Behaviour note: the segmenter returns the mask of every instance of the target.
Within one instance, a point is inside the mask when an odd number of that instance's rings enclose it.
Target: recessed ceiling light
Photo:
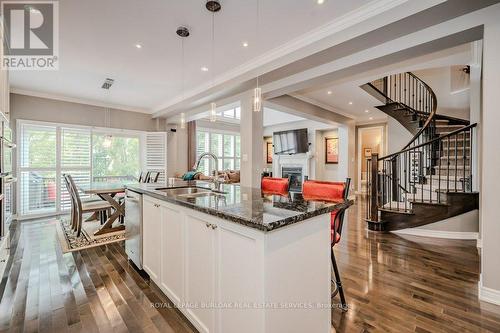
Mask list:
[[[369,120],[373,120],[373,117],[369,117]]]
[[[322,4],[324,3],[324,0],[317,0],[317,4],[321,5]]]
[[[206,72],[209,70],[207,67],[201,67],[201,71]]]
[[[365,113],[369,113],[369,110],[367,109],[366,108]]]
[[[330,95],[332,94],[332,91],[328,91],[327,94]]]
[[[138,43],[134,45],[136,46],[135,47],[139,49],[143,48],[142,47],[142,45]]]
[[[248,47],[249,46],[248,42],[243,42],[242,45],[244,47]]]
[[[351,105],[354,103],[351,101],[350,100],[348,104]]]

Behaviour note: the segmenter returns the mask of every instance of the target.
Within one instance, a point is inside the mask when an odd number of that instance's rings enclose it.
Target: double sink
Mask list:
[[[184,187],[162,188],[158,188],[154,189],[157,191],[163,192],[169,195],[182,197],[189,198],[206,197],[215,196],[223,196],[227,193],[203,187],[191,186],[186,186]]]

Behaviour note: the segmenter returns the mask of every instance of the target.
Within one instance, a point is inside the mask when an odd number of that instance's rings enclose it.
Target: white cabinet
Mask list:
[[[184,207],[155,199],[144,194],[143,215],[143,267],[157,285],[199,331],[205,333],[304,332],[330,332],[331,318],[329,309],[330,297],[330,218],[328,214],[272,232],[266,233]],[[263,305],[270,304],[326,304],[324,308],[312,309],[268,309]]]
[[[162,212],[161,241],[161,283],[160,287],[175,304],[179,304],[183,298],[184,280],[184,219],[179,207],[163,203],[161,208]]]
[[[185,228],[186,226],[186,254],[185,258],[186,264],[186,293],[185,298],[189,305],[193,305],[188,308],[189,313],[197,323],[198,329],[202,332],[214,332],[215,310],[206,306],[215,300],[215,269],[216,261],[214,248],[216,224],[212,224],[204,219],[191,215],[186,215]]]
[[[156,284],[160,284],[161,268],[161,245],[162,243],[160,230],[161,226],[162,212],[161,206],[159,201],[150,198],[146,196],[143,196],[143,267],[150,277]]]
[[[0,69],[0,122],[3,118],[9,122],[10,116],[10,106],[9,99],[10,89],[9,78],[9,74],[8,70],[4,70]],[[4,43],[0,43],[0,60],[3,64],[4,47]],[[2,41],[4,40],[3,29],[3,22],[0,17],[0,40]]]

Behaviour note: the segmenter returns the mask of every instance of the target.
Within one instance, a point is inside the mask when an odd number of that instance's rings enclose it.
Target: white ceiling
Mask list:
[[[468,93],[467,89],[459,94],[450,95],[450,66],[470,64],[472,57],[472,45],[468,43],[452,48],[410,60],[400,64],[395,64],[390,70],[392,74],[411,71],[419,76],[432,87],[438,98],[438,108],[456,110],[460,118],[464,109],[468,109],[469,104]],[[370,73],[371,77],[357,78],[338,84],[326,85],[316,89],[312,88],[300,93],[298,97],[325,108],[353,118],[359,123],[379,122],[387,119],[386,114],[374,107],[383,104],[359,87],[363,84],[387,75],[387,68],[381,68],[379,75]]]
[[[260,1],[260,16],[259,39],[256,38],[256,0],[242,0],[222,1],[223,9],[215,16],[215,64],[211,67],[211,14],[204,8],[205,0],[151,0],[139,3],[135,0],[65,0],[59,2],[60,12],[60,62],[58,71],[22,71],[12,72],[11,83],[14,89],[83,100],[109,104],[139,111],[149,112],[182,93],[181,82],[181,42],[175,31],[179,25],[190,26],[191,35],[185,42],[185,90],[211,83],[212,75],[217,76],[233,69],[270,50],[288,42],[371,1],[368,0],[325,0],[324,4],[318,5],[316,0],[284,0]],[[109,92],[99,88],[107,76],[116,80]],[[210,67],[208,73],[200,70],[202,66]],[[243,40],[250,44],[246,49],[242,45]],[[134,47],[138,42],[142,45],[141,50]]]
[[[300,117],[272,109],[266,107],[263,111],[263,125],[264,127],[276,125],[286,123],[298,121],[305,120],[305,118]]]

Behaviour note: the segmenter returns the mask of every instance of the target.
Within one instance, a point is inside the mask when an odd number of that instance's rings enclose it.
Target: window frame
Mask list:
[[[218,171],[226,170],[224,167],[224,160],[233,160],[233,166],[232,170],[236,170],[236,161],[239,160],[240,164],[240,171],[241,167],[241,136],[239,132],[232,131],[220,129],[211,128],[203,127],[196,127],[196,147],[198,147],[198,132],[203,132],[208,133],[208,141],[207,145],[209,150],[207,151],[211,153],[212,141],[212,135],[221,135],[222,141],[222,155],[220,156],[216,154],[220,162],[221,167]],[[233,152],[232,156],[225,157],[224,146],[224,135],[229,135],[233,137]],[[238,157],[236,153],[236,138],[238,135],[240,138],[240,156]],[[211,168],[212,162],[209,165],[209,174],[211,174],[213,170]],[[196,151],[196,157],[198,160],[199,156],[198,151]]]
[[[93,173],[93,134],[115,135],[125,137],[133,137],[139,139],[139,164],[143,169],[145,166],[145,138],[148,132],[144,131],[119,129],[113,128],[87,126],[83,125],[20,119],[16,119],[16,139],[18,143],[18,149],[15,150],[15,157],[16,164],[15,171],[18,178],[15,187],[15,202],[16,218],[21,220],[60,215],[67,213],[69,209],[62,209],[61,195],[62,193],[61,179],[62,173],[71,170],[76,170],[80,171],[85,169],[90,171],[90,178],[92,181]],[[56,183],[56,206],[54,211],[41,213],[29,214],[21,213],[21,202],[22,198],[21,191],[21,183],[20,179],[21,173],[27,171],[55,171]],[[56,160],[55,167],[46,168],[30,167],[21,167],[21,156],[23,128],[24,124],[25,125],[56,127]],[[62,128],[89,131],[90,137],[90,167],[63,167],[61,159],[62,155]]]

